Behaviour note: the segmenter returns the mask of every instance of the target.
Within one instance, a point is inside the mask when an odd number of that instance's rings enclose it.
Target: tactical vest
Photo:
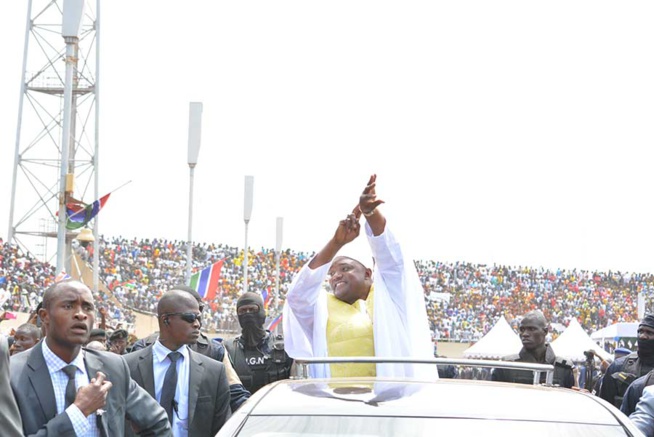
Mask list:
[[[616,382],[616,394],[614,398],[614,405],[620,407],[625,393],[630,384],[635,380],[651,371],[653,367],[643,364],[638,358],[637,352],[633,352],[626,357],[622,370],[611,374],[611,376]],[[645,384],[650,386],[649,381],[652,378],[648,378],[648,383]]]
[[[227,344],[230,359],[234,368],[245,388],[253,394],[262,387],[277,380],[288,379],[290,375],[292,360],[285,352],[284,348],[283,335],[278,335],[274,336],[269,334],[267,339],[256,348],[246,348],[241,341],[241,337],[234,338],[232,342]]]

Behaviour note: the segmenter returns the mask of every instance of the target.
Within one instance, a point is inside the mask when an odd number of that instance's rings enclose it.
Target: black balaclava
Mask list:
[[[256,347],[259,343],[266,335],[266,331],[263,327],[266,317],[263,300],[260,294],[251,292],[247,292],[240,296],[237,302],[237,312],[239,307],[246,305],[257,305],[260,310],[256,313],[249,313],[238,315],[239,323],[242,329],[242,341],[246,347]]]
[[[638,357],[642,359],[647,362],[654,362],[654,339],[642,339],[638,338],[637,342],[638,346]],[[642,320],[639,326],[646,326],[650,328],[654,329],[654,315],[648,313]]]

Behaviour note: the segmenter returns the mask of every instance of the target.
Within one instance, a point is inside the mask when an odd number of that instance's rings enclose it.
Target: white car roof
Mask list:
[[[620,422],[608,405],[595,396],[567,389],[481,381],[459,380],[441,380],[433,382],[421,382],[405,380],[385,380],[378,378],[333,378],[328,380],[313,379],[309,380],[285,380],[268,386],[263,393],[257,393],[256,402],[249,402],[240,413],[259,416],[280,415],[433,417],[558,422],[616,425]]]

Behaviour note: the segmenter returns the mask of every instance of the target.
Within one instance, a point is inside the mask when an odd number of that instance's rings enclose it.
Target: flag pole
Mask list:
[[[129,180],[116,188],[110,191],[108,194],[111,194],[117,191],[127,185],[131,183],[132,181],[133,180]]]

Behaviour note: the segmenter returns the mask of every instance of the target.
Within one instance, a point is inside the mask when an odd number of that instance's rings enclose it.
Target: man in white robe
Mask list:
[[[372,303],[372,328],[375,356],[426,359],[433,358],[433,346],[427,318],[423,288],[411,259],[405,259],[400,246],[386,226],[386,219],[377,207],[384,202],[376,197],[376,175],[372,175],[354,210],[346,219],[341,221],[334,235],[323,249],[306,264],[295,277],[287,294],[283,315],[283,323],[286,352],[293,358],[330,356],[328,350],[332,339],[327,339],[328,325],[330,318],[328,299],[332,299],[323,288],[323,283],[328,276],[334,298],[351,305],[366,301],[374,288]],[[438,379],[436,364],[411,364],[381,363],[376,365],[376,377],[410,377],[426,380]],[[365,230],[375,262],[375,272],[365,268],[359,261],[336,255],[341,248],[352,241],[359,235],[361,214],[366,218]],[[330,365],[312,365],[310,370],[313,377],[331,377]],[[364,312],[366,305],[359,305]]]

